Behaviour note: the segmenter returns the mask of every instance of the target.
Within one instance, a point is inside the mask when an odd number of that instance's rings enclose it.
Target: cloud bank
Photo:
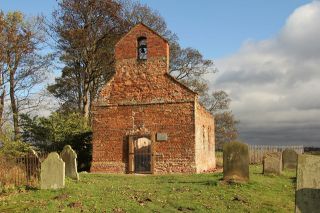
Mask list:
[[[240,122],[240,136],[245,142],[253,144],[277,144],[281,145],[292,144],[302,144],[310,146],[320,146],[320,1],[315,1],[297,8],[289,17],[280,32],[272,38],[260,41],[247,40],[236,54],[216,60],[216,64],[220,72],[210,77],[212,89],[223,89],[228,92],[232,99],[231,108]]]

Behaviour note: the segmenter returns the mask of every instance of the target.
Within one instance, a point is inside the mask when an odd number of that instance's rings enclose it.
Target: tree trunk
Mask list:
[[[10,93],[11,107],[13,115],[14,133],[14,138],[15,140],[18,139],[19,135],[18,115],[18,110],[15,95],[14,86],[15,88],[14,72],[10,72]]]
[[[86,65],[86,66],[84,74],[84,83],[83,88],[84,86],[83,95],[83,114],[87,121],[89,121],[90,111],[90,77],[89,73],[92,73],[91,66],[91,62],[89,61]]]
[[[85,118],[88,119],[89,119],[89,114],[90,112],[89,113],[90,105],[90,100],[88,99],[90,99],[89,95],[90,97],[89,85],[87,82],[84,86],[83,99],[83,113]]]
[[[3,87],[2,92],[0,96],[0,132],[2,132],[1,129],[3,123],[3,119],[4,103],[5,94],[5,90]]]
[[[5,90],[5,86],[3,84],[3,72],[1,69],[0,79],[0,83],[2,92],[0,96],[0,132],[2,132],[1,130],[3,129],[1,129],[3,122],[3,116],[4,106]]]

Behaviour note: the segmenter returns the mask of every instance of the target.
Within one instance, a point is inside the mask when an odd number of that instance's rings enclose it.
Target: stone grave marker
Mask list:
[[[298,213],[313,213],[320,212],[320,156],[308,155],[298,155],[297,176],[296,199],[295,203],[296,207],[295,212]]]
[[[229,182],[245,182],[249,181],[249,155],[248,146],[245,144],[238,142],[229,142],[224,145],[223,150],[223,179]]]
[[[77,155],[70,145],[65,145],[67,146],[64,146],[63,150],[60,155],[62,159],[65,163],[65,176],[77,180],[79,180],[79,175],[77,171]]]
[[[268,153],[264,156],[263,161],[263,174],[275,174],[280,175],[282,171],[282,153],[280,152],[275,152],[271,153]]]
[[[55,189],[64,188],[65,184],[65,165],[64,161],[60,158],[59,154],[55,152],[51,152],[48,156],[41,164],[41,175],[40,173],[41,180],[41,189]]]
[[[282,153],[282,168],[284,169],[288,168],[289,169],[296,169],[297,164],[297,160],[298,154],[292,149],[285,149]]]

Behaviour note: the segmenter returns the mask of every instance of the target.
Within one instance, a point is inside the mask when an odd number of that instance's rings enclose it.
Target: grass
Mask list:
[[[261,174],[262,170],[262,166],[250,166],[250,182],[247,184],[238,184],[228,185],[221,181],[222,173],[185,175],[164,175],[160,176],[144,175],[115,175],[89,174],[81,173],[79,182],[68,179],[66,181],[66,188],[59,190],[20,190],[23,192],[4,194],[0,195],[0,212],[88,212],[199,212],[294,212],[294,172],[286,172],[281,176],[265,176]]]

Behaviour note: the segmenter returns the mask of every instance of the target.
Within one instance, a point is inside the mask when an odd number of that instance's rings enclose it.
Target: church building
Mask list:
[[[91,172],[102,173],[144,173],[149,174],[184,173],[199,173],[214,169],[216,165],[215,156],[214,117],[198,102],[198,95],[190,89],[168,74],[169,62],[169,44],[165,39],[143,24],[138,24],[119,40],[115,47],[115,73],[112,79],[104,85],[97,100],[94,104],[92,117],[93,133],[93,152]]]

